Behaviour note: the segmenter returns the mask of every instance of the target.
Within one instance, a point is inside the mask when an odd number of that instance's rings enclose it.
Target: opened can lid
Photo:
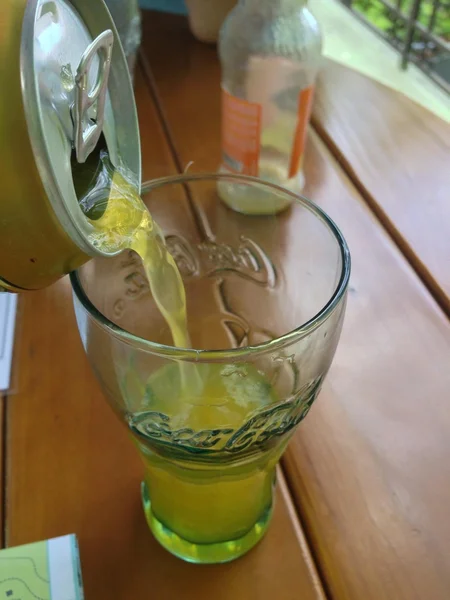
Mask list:
[[[94,255],[101,253],[90,241],[92,227],[80,208],[75,190],[71,165],[73,160],[83,163],[98,143],[100,136],[104,136],[111,161],[116,166],[121,165],[139,186],[141,179],[141,161],[138,123],[131,80],[126,60],[115,26],[103,0],[28,0],[23,23],[21,49],[21,71],[24,108],[34,155],[46,193],[60,223],[72,240],[87,254]]]

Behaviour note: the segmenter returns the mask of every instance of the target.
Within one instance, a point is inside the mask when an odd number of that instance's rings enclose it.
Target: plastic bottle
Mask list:
[[[222,67],[222,143],[223,159],[221,168],[223,172],[247,174],[276,183],[298,194],[304,187],[303,158],[307,127],[311,113],[314,85],[321,57],[321,36],[318,23],[307,7],[306,0],[240,0],[224,22],[220,33],[219,50]],[[255,194],[254,187],[223,184],[218,193],[226,204],[237,211],[252,214],[269,214],[279,212],[287,207],[286,200],[275,199],[261,192]]]

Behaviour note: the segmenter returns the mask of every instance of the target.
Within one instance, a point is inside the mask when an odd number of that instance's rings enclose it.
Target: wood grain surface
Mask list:
[[[356,183],[366,199],[446,311],[450,314],[450,125],[404,95],[343,66],[327,60],[318,82],[313,113],[313,123],[351,177]]]
[[[190,565],[175,558],[161,548],[148,531],[140,502],[141,463],[127,433],[106,403],[90,369],[79,339],[73,311],[70,282],[67,278],[46,290],[20,297],[20,317],[16,331],[15,392],[8,400],[6,540],[10,546],[75,532],[79,539],[86,598],[98,600],[128,600],[132,598],[193,599],[202,598],[256,600],[277,598],[281,600],[326,600],[284,481],[281,476],[273,523],[265,540],[244,558],[228,565],[205,567]],[[174,168],[148,92],[138,73],[136,89],[144,155],[144,178],[173,172]],[[181,198],[177,210],[188,210]],[[192,220],[186,211],[187,228]]]
[[[321,396],[289,447],[284,463],[291,486],[331,598],[342,600],[448,600],[450,587],[450,520],[447,507],[450,501],[450,413],[448,409],[450,382],[450,329],[448,321],[395,244],[318,137],[311,132],[306,159],[307,195],[319,204],[337,221],[348,241],[354,260],[346,323],[335,361]],[[194,160],[191,170],[215,170],[220,160],[220,71],[214,48],[193,41],[183,18],[147,13],[144,22],[144,53],[153,76],[180,166]]]

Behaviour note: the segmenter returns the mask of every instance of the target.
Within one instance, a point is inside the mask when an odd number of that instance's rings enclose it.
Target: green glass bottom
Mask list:
[[[191,563],[202,564],[214,564],[230,562],[242,556],[254,547],[265,535],[272,517],[272,506],[267,509],[261,517],[245,535],[240,538],[219,543],[203,544],[196,544],[182,538],[166,526],[153,514],[149,495],[146,484],[142,481],[141,490],[142,500],[147,523],[157,541],[168,551],[179,558]]]

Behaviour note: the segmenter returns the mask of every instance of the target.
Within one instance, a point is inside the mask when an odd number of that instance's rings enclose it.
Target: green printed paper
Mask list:
[[[79,556],[76,538],[73,534],[63,537],[0,551],[0,600],[83,600]]]

